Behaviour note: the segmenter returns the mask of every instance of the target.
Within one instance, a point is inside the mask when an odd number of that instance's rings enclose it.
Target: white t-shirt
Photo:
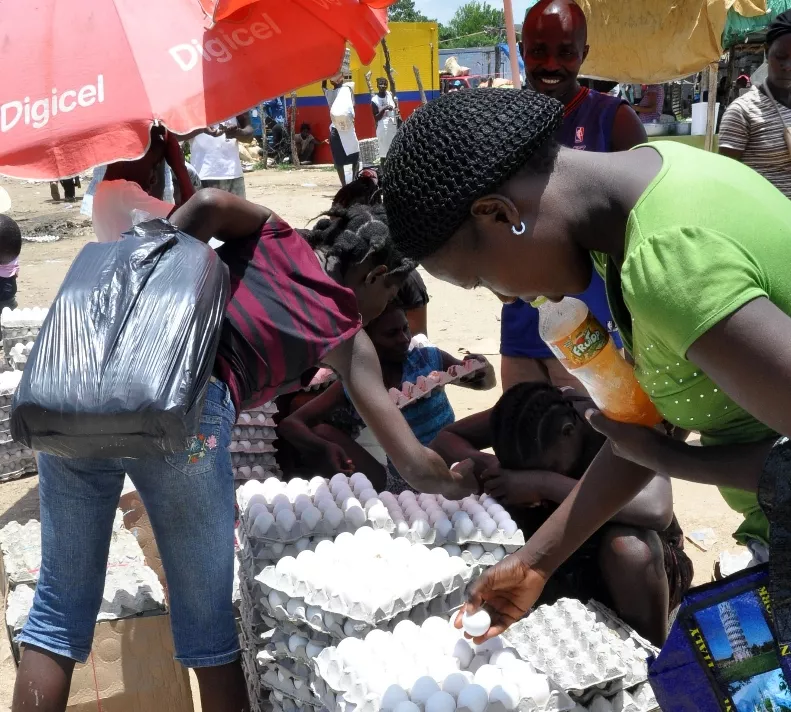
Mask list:
[[[237,139],[229,139],[224,136],[215,137],[202,133],[191,139],[191,149],[190,162],[197,172],[201,180],[227,180],[241,177],[243,173],[238,147]],[[235,118],[223,123],[226,127],[235,127],[239,126]]]
[[[99,242],[108,242],[120,239],[121,234],[131,229],[144,216],[167,218],[174,209],[175,205],[150,196],[136,183],[124,180],[104,181],[98,185],[93,200],[92,216],[94,231]],[[134,211],[140,211],[137,216]]]

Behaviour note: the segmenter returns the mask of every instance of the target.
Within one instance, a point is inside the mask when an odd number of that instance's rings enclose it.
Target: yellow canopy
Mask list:
[[[577,0],[588,18],[588,41],[591,49],[582,69],[584,75],[630,83],[662,83],[700,71],[710,63],[718,61],[722,53],[721,39],[728,11],[731,7],[744,17],[755,17],[766,13],[766,0]]]

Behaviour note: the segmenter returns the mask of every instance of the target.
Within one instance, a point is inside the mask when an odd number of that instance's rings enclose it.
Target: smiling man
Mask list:
[[[646,141],[645,129],[632,108],[623,100],[582,87],[577,77],[588,52],[586,18],[581,8],[572,0],[540,0],[526,15],[523,27],[522,47],[527,79],[532,89],[561,101],[565,107],[563,122],[556,137],[559,143],[570,148],[599,152],[624,151]],[[579,390],[584,390],[574,377],[565,370],[538,335],[538,312],[524,301],[518,300],[503,307],[501,324],[502,384],[504,391],[522,381],[547,381],[559,387],[571,386]],[[612,322],[602,279],[594,272],[589,287],[580,297],[602,324],[607,325]],[[616,344],[621,346],[618,334],[612,334]]]

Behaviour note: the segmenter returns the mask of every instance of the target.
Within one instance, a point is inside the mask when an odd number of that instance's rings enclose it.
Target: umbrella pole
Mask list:
[[[512,81],[514,89],[521,89],[522,86],[519,68],[514,19],[512,0],[503,0],[504,6],[504,14],[508,46],[509,46],[510,62],[512,77]]]
[[[401,119],[399,101],[397,94],[396,86],[393,74],[389,49],[385,38],[381,39],[381,44],[384,55],[384,67],[389,81],[390,89],[392,94],[395,107],[395,115],[397,119]]]
[[[706,130],[704,147],[706,151],[713,151],[714,134],[716,126],[716,107],[717,81],[719,66],[719,62],[714,62],[709,65],[708,70],[708,94]]]
[[[261,121],[262,134],[263,164],[263,169],[268,169],[268,153],[267,128],[265,118],[265,104],[261,103],[258,107],[259,116]]]
[[[290,125],[292,161],[292,165],[297,166],[301,166],[296,144],[296,126],[297,104],[297,92],[293,91],[291,94],[291,110]]]

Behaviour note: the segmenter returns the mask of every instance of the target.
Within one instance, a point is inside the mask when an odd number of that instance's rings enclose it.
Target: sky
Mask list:
[[[440,22],[445,22],[449,21],[458,7],[464,4],[465,0],[415,0],[415,8],[431,18],[436,19]],[[528,0],[512,0],[514,12],[514,17],[515,23],[521,23],[527,8]],[[502,0],[488,0],[490,5],[498,9],[502,9]]]
[[[762,645],[773,638],[764,617],[760,605],[753,592],[749,592],[731,600],[742,625],[743,631],[749,645]],[[732,656],[731,648],[721,622],[718,607],[714,606],[695,613],[695,617],[703,630],[713,657],[717,660],[726,659]]]

